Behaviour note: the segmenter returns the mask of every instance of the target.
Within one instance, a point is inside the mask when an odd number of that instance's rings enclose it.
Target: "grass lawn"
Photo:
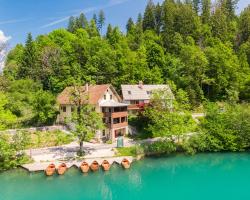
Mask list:
[[[134,157],[140,154],[143,154],[143,150],[142,147],[136,146],[132,146],[134,147],[128,147],[116,148],[117,151],[116,156],[132,156]]]
[[[30,148],[39,148],[46,147],[57,146],[61,145],[68,144],[74,141],[75,137],[71,134],[67,134],[64,132],[57,130],[55,131],[48,131],[44,132],[38,131],[31,134],[30,133],[26,133],[30,135],[28,135],[28,139],[29,141],[27,147]]]

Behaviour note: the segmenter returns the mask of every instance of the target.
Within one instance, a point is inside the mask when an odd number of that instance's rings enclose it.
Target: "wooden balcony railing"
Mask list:
[[[103,117],[111,117],[111,113],[107,112],[103,113],[102,112]]]
[[[123,123],[114,124],[113,123],[112,128],[120,128],[128,126],[128,122],[121,122]]]
[[[120,112],[114,112],[112,113],[108,112],[102,113],[102,116],[105,117],[110,117],[115,118],[124,117],[128,116],[128,111],[124,111]]]
[[[140,103],[138,104],[132,104],[128,106],[128,110],[136,110],[145,109],[143,108],[149,104],[147,103]]]
[[[128,116],[128,112],[126,111],[122,111],[124,112],[113,112],[111,116],[112,116],[112,118],[126,117]]]

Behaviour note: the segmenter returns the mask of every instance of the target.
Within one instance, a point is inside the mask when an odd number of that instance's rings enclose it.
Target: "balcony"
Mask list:
[[[122,111],[124,112],[115,112],[111,114],[112,119],[113,118],[126,117],[128,116],[128,112],[126,111]]]
[[[123,122],[121,123],[114,124],[113,123],[112,128],[120,128],[128,126],[128,122]]]
[[[132,104],[128,106],[128,110],[139,110],[140,108],[139,109],[139,104]]]
[[[109,112],[105,112],[101,114],[104,116],[102,117],[111,117],[111,114],[113,114]]]
[[[111,113],[109,112],[102,113],[102,117],[110,117],[115,118],[124,117],[128,116],[128,112],[126,111],[122,111],[124,112],[115,112]]]
[[[138,110],[145,109],[143,108],[149,104],[147,103],[140,103],[138,104],[132,104],[128,106],[128,110]]]

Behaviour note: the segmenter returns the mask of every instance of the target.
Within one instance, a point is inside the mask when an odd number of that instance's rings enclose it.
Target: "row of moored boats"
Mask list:
[[[57,172],[59,175],[63,175],[67,170],[68,168],[66,164],[64,163],[63,163],[59,165],[57,169],[55,165],[56,164],[50,164],[45,170],[45,174],[48,176],[52,176],[57,170]],[[94,172],[99,170],[100,166],[98,162],[97,161],[93,161],[90,166],[87,162],[83,161],[80,167],[81,171],[84,173],[88,173],[90,170]],[[105,171],[109,171],[111,164],[106,160],[104,160],[101,165],[102,169]],[[130,164],[131,164],[129,160],[125,158],[124,158],[121,163],[121,164],[125,170],[126,169],[130,168]]]

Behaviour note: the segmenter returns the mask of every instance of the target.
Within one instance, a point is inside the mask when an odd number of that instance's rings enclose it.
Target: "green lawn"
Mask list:
[[[116,148],[117,151],[116,156],[132,156],[134,157],[140,154],[143,154],[143,149],[141,147],[137,146],[132,146],[134,147],[128,147]]]
[[[55,131],[46,131],[44,132],[38,131],[34,133],[30,134],[30,135],[28,138],[29,141],[27,147],[30,148],[39,148],[46,147],[57,146],[61,145],[68,144],[74,141],[75,137],[74,136],[70,134],[65,134],[67,133],[57,130]]]

